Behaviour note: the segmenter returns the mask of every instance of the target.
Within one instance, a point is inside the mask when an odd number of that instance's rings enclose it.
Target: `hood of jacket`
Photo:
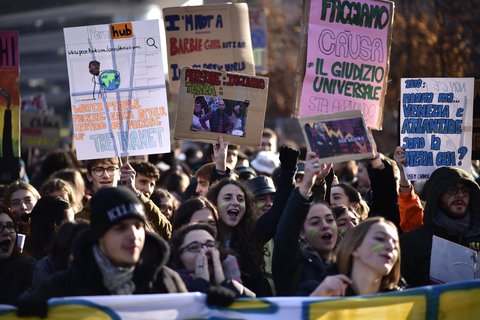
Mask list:
[[[434,222],[433,218],[437,211],[442,194],[447,190],[447,188],[458,183],[462,182],[471,187],[471,191],[468,211],[472,214],[471,219],[480,220],[480,189],[478,185],[470,174],[462,169],[449,167],[440,167],[433,172],[425,185],[425,198],[426,202],[423,221],[425,226],[435,230],[437,227]]]

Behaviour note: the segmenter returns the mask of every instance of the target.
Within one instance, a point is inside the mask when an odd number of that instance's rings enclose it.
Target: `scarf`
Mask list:
[[[469,228],[470,222],[470,211],[464,217],[457,219],[453,219],[451,218],[441,210],[437,208],[435,215],[433,216],[433,220],[436,225],[446,231],[447,233],[456,235],[464,233]]]
[[[101,252],[97,245],[93,245],[93,254],[97,264],[98,265],[103,277],[103,283],[110,293],[114,295],[125,295],[132,294],[135,289],[135,284],[132,279],[135,266],[129,267],[118,267],[112,264]]]

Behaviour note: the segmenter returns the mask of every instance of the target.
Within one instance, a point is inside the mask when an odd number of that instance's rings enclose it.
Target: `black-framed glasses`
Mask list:
[[[446,191],[447,194],[452,195],[456,195],[460,192],[464,195],[470,195],[470,188],[468,187],[462,186],[464,187],[450,186]]]
[[[201,242],[194,241],[186,245],[179,250],[182,251],[185,249],[190,252],[195,253],[196,253],[200,252],[202,247],[211,248],[218,248],[218,243],[217,241],[209,240],[204,243],[199,243]]]
[[[95,175],[99,177],[103,176],[104,172],[106,171],[109,175],[113,175],[119,168],[114,166],[109,166],[111,167],[98,167],[92,168],[92,171]]]
[[[16,231],[16,227],[14,223],[7,223],[5,224],[0,224],[0,233],[3,233],[5,229],[6,230],[10,233],[15,233]]]

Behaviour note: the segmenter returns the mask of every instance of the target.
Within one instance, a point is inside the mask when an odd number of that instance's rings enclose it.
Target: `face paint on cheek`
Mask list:
[[[226,208],[229,204],[230,203],[222,200],[223,201],[219,202],[218,208],[221,209],[222,209]]]
[[[380,243],[377,244],[371,248],[370,252],[373,253],[377,251],[378,251],[384,247],[384,245]]]
[[[265,202],[261,201],[260,202],[256,202],[255,204],[258,209],[263,209],[265,205]]]
[[[318,233],[319,232],[315,229],[313,229],[310,234],[311,237],[315,237]]]
[[[346,230],[342,228],[343,229],[339,229],[338,233],[342,238],[344,234],[345,234]]]

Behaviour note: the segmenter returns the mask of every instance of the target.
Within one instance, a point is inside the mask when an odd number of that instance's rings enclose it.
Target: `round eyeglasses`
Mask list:
[[[118,169],[118,167],[112,166],[108,167],[98,167],[92,168],[92,171],[95,175],[99,177],[103,176],[104,172],[106,171],[109,175],[113,175]]]
[[[453,196],[458,194],[460,192],[464,195],[470,195],[470,188],[468,187],[461,187],[451,186],[453,187],[449,187],[446,191],[446,193]]]

